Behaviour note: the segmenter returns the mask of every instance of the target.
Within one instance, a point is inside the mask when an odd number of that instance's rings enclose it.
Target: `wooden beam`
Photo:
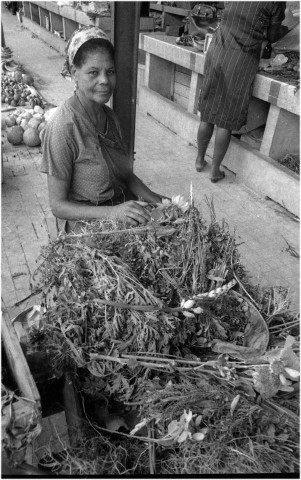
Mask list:
[[[4,348],[9,366],[20,391],[21,395],[35,402],[40,406],[40,395],[30,371],[25,357],[21,347],[16,333],[12,323],[9,319],[4,316],[2,316],[1,326],[2,338]]]

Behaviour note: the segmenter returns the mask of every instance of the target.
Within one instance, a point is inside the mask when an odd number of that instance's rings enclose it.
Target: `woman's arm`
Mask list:
[[[112,219],[124,221],[130,225],[136,226],[138,224],[145,223],[150,220],[150,214],[140,205],[134,201],[130,201],[120,205],[114,206],[90,206],[80,202],[72,201],[68,199],[70,184],[70,182],[65,180],[59,179],[51,175],[48,175],[48,187],[50,207],[52,212],[55,217],[66,220],[90,220],[100,218],[112,218]]]
[[[135,174],[131,172],[128,176],[127,181],[127,186],[130,191],[135,195],[138,197],[140,197],[144,200],[149,203],[161,203],[163,197],[164,198],[168,198],[156,193],[155,193],[148,188]]]

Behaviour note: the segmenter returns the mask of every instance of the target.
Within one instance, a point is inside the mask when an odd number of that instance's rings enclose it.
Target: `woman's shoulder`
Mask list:
[[[49,110],[46,114],[46,119],[47,123],[52,124],[58,124],[58,123],[63,126],[64,125],[73,121],[73,118],[74,114],[71,107],[71,101],[72,97],[70,97],[63,103],[59,106]]]

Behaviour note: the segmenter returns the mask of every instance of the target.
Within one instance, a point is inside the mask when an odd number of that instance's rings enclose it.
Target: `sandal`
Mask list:
[[[226,172],[222,171],[220,176],[212,177],[211,180],[212,183],[216,183],[221,180],[225,178],[225,173]]]

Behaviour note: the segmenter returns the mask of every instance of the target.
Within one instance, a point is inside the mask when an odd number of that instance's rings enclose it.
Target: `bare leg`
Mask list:
[[[197,157],[195,163],[196,170],[200,172],[205,167],[207,163],[205,160],[205,156],[207,148],[213,133],[214,127],[214,125],[209,123],[203,122],[201,121],[199,126],[197,135],[198,151]]]
[[[223,128],[217,127],[215,141],[212,166],[211,169],[211,180],[216,181],[221,180],[225,176],[223,171],[220,170],[220,166],[223,160],[228,149],[231,138],[231,131]]]

